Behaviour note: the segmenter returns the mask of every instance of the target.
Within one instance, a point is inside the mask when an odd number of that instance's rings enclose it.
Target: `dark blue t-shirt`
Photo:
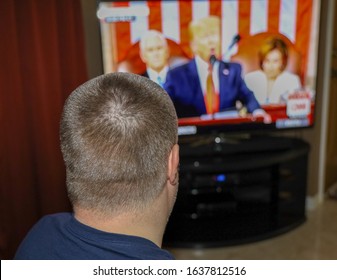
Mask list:
[[[102,260],[125,260],[129,259],[158,260],[170,260],[175,258],[170,253],[160,248],[151,241],[141,237],[119,234],[110,233],[98,230],[85,225],[76,220],[72,213],[60,213],[51,215],[44,217],[32,228],[19,247],[15,255],[15,259],[28,260]]]

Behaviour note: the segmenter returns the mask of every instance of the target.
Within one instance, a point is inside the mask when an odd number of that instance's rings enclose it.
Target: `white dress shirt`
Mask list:
[[[203,94],[205,95],[206,91],[206,84],[209,66],[209,63],[208,63],[203,60],[198,56],[196,56],[195,59],[197,70]],[[216,61],[213,66],[212,74],[215,92],[219,93],[219,79],[218,75],[219,67],[219,63],[220,62]]]
[[[149,76],[150,79],[155,82],[161,86],[165,83],[166,79],[167,71],[168,73],[169,68],[170,67],[166,66],[159,73],[150,68],[147,68],[147,72]]]

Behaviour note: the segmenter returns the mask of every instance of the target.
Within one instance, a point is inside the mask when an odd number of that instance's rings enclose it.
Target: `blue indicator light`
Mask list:
[[[217,175],[216,180],[219,182],[225,182],[226,180],[226,175],[222,174],[218,174],[220,175]]]

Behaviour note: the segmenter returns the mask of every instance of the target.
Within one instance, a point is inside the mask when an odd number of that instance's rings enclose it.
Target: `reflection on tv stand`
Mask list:
[[[164,238],[164,245],[175,247],[203,247],[232,245],[261,240],[287,231],[299,225],[305,221],[305,208],[307,164],[309,145],[300,139],[279,137],[253,136],[242,134],[229,137],[222,135],[209,135],[205,137],[194,136],[183,139],[180,143],[181,158],[180,162],[180,185],[176,205],[169,221]]]
[[[290,138],[267,136],[252,135],[243,133],[239,134],[232,134],[221,133],[217,134],[201,135],[182,137],[179,140],[179,144],[182,146],[181,151],[181,156],[194,156],[211,155],[215,154],[222,155],[256,153],[270,151],[281,151],[290,149],[293,145],[294,140]]]

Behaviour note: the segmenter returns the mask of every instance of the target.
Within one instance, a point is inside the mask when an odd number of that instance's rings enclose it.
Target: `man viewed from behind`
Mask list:
[[[166,224],[173,207],[177,193],[179,152],[177,141],[177,117],[171,100],[162,88],[147,78],[128,73],[110,73],[91,80],[78,87],[69,97],[65,104],[60,127],[61,148],[66,166],[67,188],[74,213],[61,213],[45,216],[33,227],[20,246],[16,254],[15,259],[173,259],[172,255],[160,248]]]
[[[141,38],[139,48],[140,46],[140,56],[142,60],[146,65],[146,72],[141,75],[145,76],[149,78],[161,86],[165,83],[166,79],[166,75],[169,69],[168,62],[170,53],[168,44],[166,39],[163,34],[156,30],[147,30]]]

